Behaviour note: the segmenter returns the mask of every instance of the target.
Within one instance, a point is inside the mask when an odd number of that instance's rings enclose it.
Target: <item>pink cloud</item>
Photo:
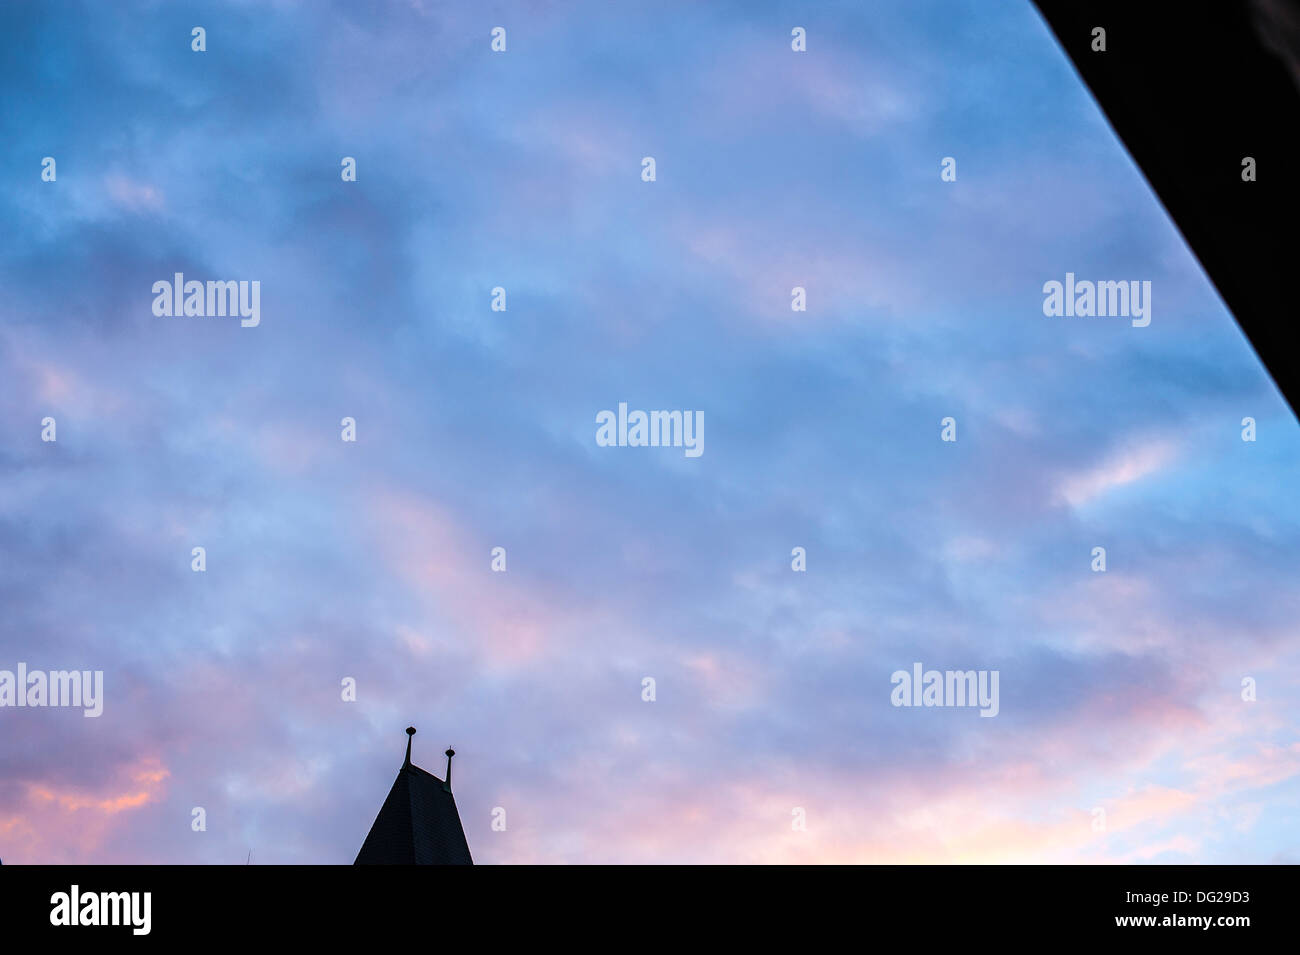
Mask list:
[[[1176,447],[1171,440],[1151,438],[1133,442],[1093,467],[1064,476],[1058,484],[1057,495],[1071,506],[1077,508],[1086,505],[1113,489],[1131,484],[1165,469],[1176,457]]]
[[[460,637],[472,640],[469,648],[487,654],[493,662],[520,665],[554,649],[574,617],[555,606],[555,601],[522,581],[522,575],[508,578],[490,570],[490,545],[480,540],[435,501],[405,492],[382,490],[371,495],[376,544],[388,568],[426,606],[433,626],[442,618],[455,623]],[[403,642],[421,652],[429,650],[428,631],[407,626],[400,635]],[[464,559],[475,552],[481,553],[481,561]]]
[[[156,187],[133,179],[119,173],[105,175],[104,184],[108,195],[117,204],[133,212],[157,212],[162,210],[165,204],[162,194]]]
[[[130,818],[162,798],[170,772],[157,756],[139,756],[130,763],[117,768],[112,779],[97,787],[59,785],[39,779],[22,782],[18,803],[0,816],[0,832],[11,861],[53,864],[82,862],[98,848],[109,835],[129,825]]]

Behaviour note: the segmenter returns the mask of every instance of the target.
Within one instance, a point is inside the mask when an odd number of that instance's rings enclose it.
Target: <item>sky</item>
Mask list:
[[[411,3],[5,4],[0,23],[0,669],[103,671],[103,715],[68,707],[0,707],[0,860],[10,863],[351,864],[397,772],[413,724],[415,763],[439,775],[454,745],[454,795],[477,863],[1267,863],[1300,861],[1299,427],[1230,314],[1031,5],[1018,0],[794,3]],[[1151,320],[1044,316],[1043,284],[1077,278],[1151,282]],[[619,406],[701,413],[705,449],[598,446],[595,416]],[[924,668],[998,671],[1000,708],[893,706],[892,673]],[[258,280],[261,319],[154,315],[154,282]]]

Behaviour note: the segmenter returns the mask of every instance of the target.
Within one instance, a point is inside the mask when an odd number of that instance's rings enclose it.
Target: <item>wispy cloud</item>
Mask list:
[[[189,51],[190,22],[159,6],[10,5],[0,10],[0,68],[6,88],[0,359],[0,659],[105,670],[104,716],[0,708],[0,854],[6,862],[243,862],[350,862],[402,758],[405,725],[417,724],[416,761],[434,770],[447,743],[457,747],[457,802],[478,861],[1269,862],[1296,839],[1300,511],[1293,497],[1300,433],[1209,284],[1028,4],[840,4],[817,12],[782,4],[511,6],[507,54],[489,50],[491,20],[471,5],[232,5],[207,12],[208,52]],[[1158,310],[1149,327],[1043,319],[1040,287],[1066,272],[1152,279]],[[704,411],[709,443],[701,459],[595,446],[594,414],[618,403]],[[1001,671],[1001,713],[890,706],[890,674],[913,663]],[[152,283],[178,272],[199,280],[260,279],[262,325],[152,315]],[[796,21],[809,29],[807,53],[789,50]],[[1243,415],[1260,421],[1258,442],[1239,440]],[[958,158],[957,182],[939,180],[942,157]],[[45,155],[58,158],[57,182],[39,179]],[[643,156],[659,160],[655,183],[640,180]],[[1091,570],[1092,547],[1108,548],[1106,573]],[[808,311],[791,310],[791,287],[807,289]],[[342,157],[357,159],[357,182],[340,179]]]

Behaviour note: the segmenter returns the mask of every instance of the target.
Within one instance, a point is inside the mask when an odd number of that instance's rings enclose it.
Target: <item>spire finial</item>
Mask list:
[[[405,760],[404,765],[410,765],[411,761],[411,754],[412,738],[417,731],[413,726],[408,726],[405,731],[408,737]]]
[[[456,752],[450,747],[444,752],[447,759],[447,765],[446,774],[444,782],[444,789],[449,792],[451,791],[451,761]]]

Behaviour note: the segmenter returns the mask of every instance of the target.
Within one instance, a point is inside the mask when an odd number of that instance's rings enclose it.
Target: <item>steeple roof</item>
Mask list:
[[[411,738],[416,730],[409,726],[406,759],[353,864],[408,865],[473,864],[450,786],[450,766],[454,750],[447,750],[447,780],[442,780],[410,762]]]

